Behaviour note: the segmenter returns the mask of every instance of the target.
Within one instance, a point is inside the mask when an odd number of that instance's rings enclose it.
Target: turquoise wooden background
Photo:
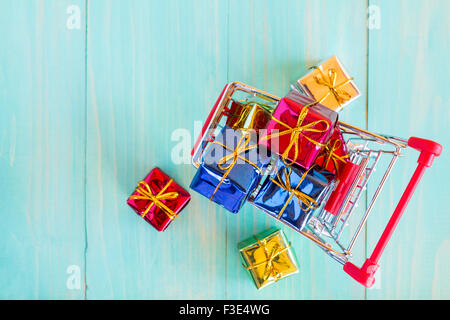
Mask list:
[[[448,85],[449,63],[449,0],[246,1],[230,0],[175,1],[35,0],[0,0],[0,299],[135,299],[148,298],[261,299],[348,299],[450,299],[450,260],[448,168],[450,139],[448,128],[450,118]],[[159,166],[187,188],[195,170],[188,164],[174,164],[170,157],[181,131],[193,134],[195,121],[203,121],[225,83],[237,80],[278,95],[286,94],[289,84],[306,72],[307,67],[334,54],[338,55],[356,80],[363,95],[340,114],[342,120],[370,130],[405,137],[414,135],[439,141],[444,147],[444,153],[426,174],[382,259],[376,286],[368,291],[352,280],[314,244],[287,230],[300,263],[302,272],[261,291],[256,290],[239,261],[236,248],[237,242],[278,223],[248,205],[236,216],[228,213],[194,193],[190,205],[165,233],[158,233],[127,207],[126,200],[138,181],[154,166]],[[417,153],[412,150],[399,162],[356,251],[359,264],[373,245],[414,169]],[[79,9],[80,25],[75,24]]]

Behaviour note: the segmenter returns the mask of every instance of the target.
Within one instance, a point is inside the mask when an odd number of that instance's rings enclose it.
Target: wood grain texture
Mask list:
[[[190,140],[186,145],[185,164],[173,164],[172,150],[179,142],[179,133],[193,133],[195,120],[204,121],[220,89],[226,82],[226,2],[205,0],[196,2],[162,1],[89,1],[88,40],[88,121],[87,160],[88,271],[87,298],[225,298],[226,216],[213,205],[199,196],[194,196],[189,205],[164,233],[158,233],[127,206],[126,201],[140,179],[144,178],[153,167],[158,166],[187,189],[195,171],[190,162]]]
[[[341,115],[347,121],[359,126],[365,126],[366,41],[365,13],[366,5],[362,2],[272,1],[230,1],[229,44],[229,81],[238,80],[260,89],[265,90],[279,96],[287,94],[291,84],[307,72],[309,67],[319,63],[336,54],[345,62],[348,69],[357,80],[363,96]],[[310,241],[250,205],[246,205],[238,216],[228,215],[228,234],[227,287],[228,297],[236,299],[327,299],[364,298],[364,288],[355,283],[342,272],[342,266],[332,260],[318,247]],[[282,280],[274,286],[269,287],[257,292],[250,278],[240,264],[236,244],[240,241],[271,226],[283,228],[300,262],[300,273]],[[356,255],[364,256],[364,243],[354,251]],[[335,16],[340,17],[348,23],[336,25]]]
[[[448,126],[450,120],[448,82],[444,77],[449,71],[449,66],[446,60],[449,55],[448,41],[444,40],[449,38],[449,21],[446,15],[450,8],[449,1],[372,1],[371,4],[379,7],[381,20],[380,29],[370,31],[369,40],[369,129],[378,132],[389,133],[406,138],[416,136],[430,139],[440,142],[444,149],[443,154],[425,174],[380,262],[380,282],[376,289],[368,291],[368,298],[387,299],[449,299],[450,278],[448,273],[450,245],[449,230],[450,223],[449,212],[445,205],[449,198],[449,192],[445,185],[450,176],[446,167],[449,163],[448,148],[450,144]],[[369,222],[368,249],[372,250],[380,234],[399,199],[415,168],[418,154],[415,150],[408,150],[405,157],[400,159]]]
[[[450,162],[446,151],[450,138],[447,128],[450,118],[446,75],[448,71],[448,0],[394,1],[325,0],[321,1],[155,0],[63,0],[29,1],[6,0],[0,2],[0,160],[0,218],[0,299],[48,299],[54,298],[87,299],[317,299],[450,298],[449,261],[449,211],[444,205],[449,196],[445,183],[450,177],[444,167]],[[189,152],[198,130],[225,84],[237,80],[280,96],[288,92],[290,84],[306,73],[308,67],[337,54],[363,94],[340,114],[340,119],[362,128],[403,137],[414,135],[437,140],[444,145],[444,154],[425,175],[382,259],[375,289],[366,290],[347,276],[339,265],[312,243],[249,205],[237,215],[230,214],[193,191],[191,203],[164,233],[158,233],[127,206],[126,200],[137,184],[153,167],[158,166],[187,189],[195,171],[191,165]],[[284,228],[300,262],[300,272],[258,292],[240,262],[236,246],[239,241],[273,226]],[[354,252],[356,263],[361,264],[374,245],[414,169],[417,152],[408,151],[398,164]],[[66,27],[68,5],[78,5],[81,15],[81,28],[70,30]],[[67,267],[72,265],[80,267],[81,289],[71,290],[67,286]],[[367,4],[379,9],[380,29],[367,29]]]
[[[84,28],[70,30],[66,26],[66,10],[69,5],[77,5],[80,9],[81,20],[84,24],[84,1],[1,1],[0,6],[1,49],[0,54],[0,191],[1,222],[0,227],[0,299],[45,299],[64,298],[79,299],[85,297],[82,289],[69,290],[66,284],[67,268],[73,264],[80,272],[80,284],[84,281],[85,224],[84,217],[85,177],[84,173],[85,123],[85,84],[84,80],[85,48]]]

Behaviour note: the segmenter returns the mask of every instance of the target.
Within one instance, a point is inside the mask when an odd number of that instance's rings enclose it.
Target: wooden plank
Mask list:
[[[381,28],[370,30],[369,55],[369,129],[384,133],[405,137],[416,136],[439,141],[444,147],[443,155],[435,160],[434,166],[426,172],[380,262],[379,282],[375,289],[368,291],[368,298],[373,299],[449,299],[450,278],[448,273],[450,245],[448,233],[449,219],[449,211],[445,206],[449,193],[443,183],[450,178],[447,167],[450,158],[445,148],[450,143],[448,134],[449,112],[449,94],[445,77],[449,70],[446,61],[449,54],[448,42],[444,40],[449,38],[449,26],[447,14],[450,8],[449,1],[370,1],[374,9],[379,11]],[[406,152],[406,157],[400,159],[380,201],[369,223],[368,242],[368,249],[372,250],[380,234],[399,199],[416,166],[418,153],[414,150]]]
[[[1,1],[0,6],[0,25],[2,44],[0,55],[0,164],[0,201],[1,205],[0,244],[0,299],[79,299],[84,297],[84,251],[85,247],[84,206],[85,177],[84,173],[85,123],[85,13],[84,0],[54,0],[50,1]]]
[[[194,132],[194,121],[204,121],[216,98],[226,81],[226,27],[227,7],[225,1],[198,1],[89,1],[88,40],[88,88],[87,191],[88,237],[87,268],[88,298],[124,298],[131,299],[154,298],[224,298],[226,245],[226,216],[202,196],[193,193],[191,203],[164,233],[159,233],[133,212],[125,202],[141,178],[157,165],[187,189],[195,171],[190,162],[191,137],[182,136]],[[177,164],[177,147],[182,140],[186,140],[184,162]]]
[[[446,128],[450,114],[447,109],[449,98],[443,77],[447,73],[448,39],[448,1],[371,1],[371,19],[379,12],[380,27],[369,30],[369,48],[367,52],[366,6],[365,2],[255,1],[90,1],[88,11],[88,60],[86,66],[86,9],[84,0],[4,1],[0,4],[3,49],[0,53],[0,139],[1,223],[0,230],[0,299],[84,298],[85,267],[87,272],[87,298],[156,298],[305,299],[328,298],[449,299],[450,280],[447,270],[449,261],[448,210],[442,207],[449,194],[440,182],[450,178],[444,167],[449,161],[446,151],[425,175],[383,258],[375,289],[366,291],[343,273],[340,266],[309,241],[284,228],[274,220],[248,205],[236,217],[195,193],[189,206],[166,232],[159,234],[132,212],[125,203],[136,184],[153,166],[159,166],[187,188],[195,171],[189,163],[189,146],[195,137],[195,121],[203,122],[225,82],[237,80],[281,96],[287,92],[290,84],[307,71],[307,67],[337,53],[362,91],[362,96],[339,115],[342,120],[370,130],[406,137],[414,135],[437,140],[446,146],[450,143]],[[236,246],[239,241],[272,226],[285,229],[300,262],[301,273],[258,292],[240,264]],[[370,252],[414,169],[417,152],[408,151],[398,164],[369,222],[368,234],[363,234],[355,252],[356,263],[361,263],[366,251]],[[80,13],[80,28],[71,21],[77,7]],[[367,84],[370,90],[368,116],[366,112]],[[189,140],[182,154],[180,141]],[[367,53],[369,57],[369,71],[367,75]],[[76,287],[78,271],[80,288]]]
[[[307,72],[309,67],[337,54],[351,73],[362,92],[362,96],[340,114],[341,119],[354,125],[364,127],[366,119],[365,97],[366,93],[366,28],[365,13],[366,7],[364,2],[310,1],[230,1],[229,42],[229,81],[238,80],[260,89],[282,96],[288,92],[290,84]],[[227,297],[234,299],[327,299],[364,298],[364,289],[345,275],[340,264],[334,261],[312,242],[290,230],[250,205],[246,205],[237,216],[227,215],[228,222]],[[270,287],[257,291],[247,273],[240,263],[236,246],[238,242],[271,226],[279,227],[285,230],[299,259],[300,273],[285,279]],[[361,257],[364,253],[364,238],[362,244],[355,251],[355,255]]]

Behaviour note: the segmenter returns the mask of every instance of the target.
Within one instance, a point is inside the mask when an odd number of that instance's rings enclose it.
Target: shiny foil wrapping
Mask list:
[[[256,102],[241,102],[233,101],[227,113],[228,115],[226,124],[230,127],[234,129],[255,130],[258,134],[260,129],[265,129],[267,125],[271,118],[271,115],[274,109],[273,107],[265,106],[260,103]]]
[[[170,215],[166,214],[165,210],[152,203],[152,201],[147,199],[132,199],[132,196],[141,195],[136,191],[128,198],[127,203],[138,215],[142,216],[146,209],[152,204],[151,208],[143,218],[156,229],[159,231],[164,231],[172,221]],[[188,203],[190,199],[190,194],[173,180],[172,180],[163,193],[177,192],[178,196],[173,199],[160,199],[161,202],[174,213],[178,215],[181,211]],[[153,195],[156,195],[168,184],[171,179],[168,175],[158,168],[154,168],[146,177],[143,181],[147,183]]]
[[[216,193],[213,193],[223,176],[222,174],[202,164],[201,164],[196,173],[191,183],[190,188],[208,198],[212,198],[211,200],[225,208],[227,210],[233,213],[237,213],[242,206],[248,195],[248,192],[235,183],[230,178],[225,178]]]
[[[339,111],[346,105],[361,95],[353,80],[340,87],[339,85],[347,81],[350,77],[337,57],[335,55],[329,59],[320,65],[318,67],[327,78],[329,69],[335,70],[336,79],[326,79],[330,81],[335,80],[336,87],[338,86],[338,90],[346,92],[345,96],[347,100],[343,103],[339,103],[334,94],[331,94],[328,86],[318,83],[315,77],[322,77],[319,71],[315,69],[297,81],[300,87],[318,101],[321,101],[321,104],[331,109],[332,110]],[[326,96],[326,97],[322,102],[321,100]]]
[[[307,208],[305,204],[298,201],[295,194],[288,203],[291,192],[282,188],[270,179],[277,180],[276,169],[284,184],[287,178],[285,174],[285,170],[286,166],[280,158],[276,163],[274,168],[269,176],[267,177],[253,202],[257,207],[277,218],[284,207],[284,211],[279,219],[293,228],[298,231],[302,231],[311,217],[313,210]],[[297,186],[306,170],[298,166],[293,165],[288,168],[290,174],[289,181],[291,186],[297,190],[307,195],[313,199],[319,204],[330,186],[335,176],[331,173],[312,168],[297,188]]]
[[[347,147],[341,131],[337,126],[323,151],[316,159],[315,163],[325,170],[335,174],[337,179],[340,179],[340,175],[343,171],[344,167],[349,160]],[[338,157],[329,156],[329,152],[331,152]]]
[[[248,146],[254,145],[254,148],[238,154],[254,164],[253,165],[239,158],[236,163],[232,166],[231,170],[222,169],[230,166],[233,158],[231,157],[220,166],[221,159],[231,154],[237,147],[239,142],[243,136],[242,132],[237,131],[225,126],[215,140],[218,143],[211,143],[208,147],[203,156],[203,161],[192,181],[190,187],[194,190],[222,206],[232,213],[237,213],[247,198],[259,183],[262,173],[267,166],[270,160],[270,156],[266,152],[260,152],[260,148],[256,143],[254,136]],[[222,178],[227,173],[225,179]]]
[[[257,288],[261,289],[281,279],[293,274],[298,273],[298,264],[295,255],[282,230],[270,229],[241,242],[238,246],[243,266],[248,270]]]
[[[309,106],[308,112],[301,125],[304,126],[316,121],[324,120],[312,127],[322,132],[303,131],[295,142],[298,148],[297,158],[295,155],[295,146],[291,147],[288,154],[287,159],[294,162],[307,169],[312,165],[323,148],[322,144],[326,143],[333,132],[337,119],[337,113],[328,110],[324,111],[325,107],[318,105]],[[296,101],[289,97],[282,98],[272,116],[292,128],[296,128],[299,115],[304,106],[313,101],[308,97],[297,94]],[[288,128],[272,119],[268,124],[266,132],[266,136],[271,138],[260,139],[260,143],[269,149],[281,155],[288,147],[293,136],[290,132],[277,137],[269,137],[273,133],[286,131]],[[306,137],[315,141],[316,143],[310,142]],[[328,129],[326,124],[324,122],[328,123]]]

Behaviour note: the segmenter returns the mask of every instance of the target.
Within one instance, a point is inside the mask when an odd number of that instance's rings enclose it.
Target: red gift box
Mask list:
[[[229,107],[225,107],[223,113],[227,118],[226,125],[230,126],[228,127],[233,127],[233,125],[237,122],[239,118],[240,110],[242,109],[242,105],[241,104],[234,101],[233,101]]]
[[[342,172],[343,168],[349,160],[349,156],[346,144],[341,131],[338,127],[336,127],[330,139],[326,145],[323,149],[321,153],[317,158],[315,162],[317,164],[323,169],[332,173],[336,175],[339,180],[340,175]]]
[[[281,155],[286,164],[290,165],[295,162],[304,168],[309,169],[314,162],[334,130],[336,119],[330,120],[317,107],[321,105],[316,105],[297,102],[288,98],[282,98],[272,116],[272,118],[267,127],[266,135],[260,139],[260,143],[264,145],[271,150]]]
[[[159,231],[164,231],[172,221],[187,204],[190,199],[190,194],[180,186],[171,178],[158,168],[154,168],[147,176],[144,180],[140,181],[134,193],[127,200],[128,205],[138,214]]]

